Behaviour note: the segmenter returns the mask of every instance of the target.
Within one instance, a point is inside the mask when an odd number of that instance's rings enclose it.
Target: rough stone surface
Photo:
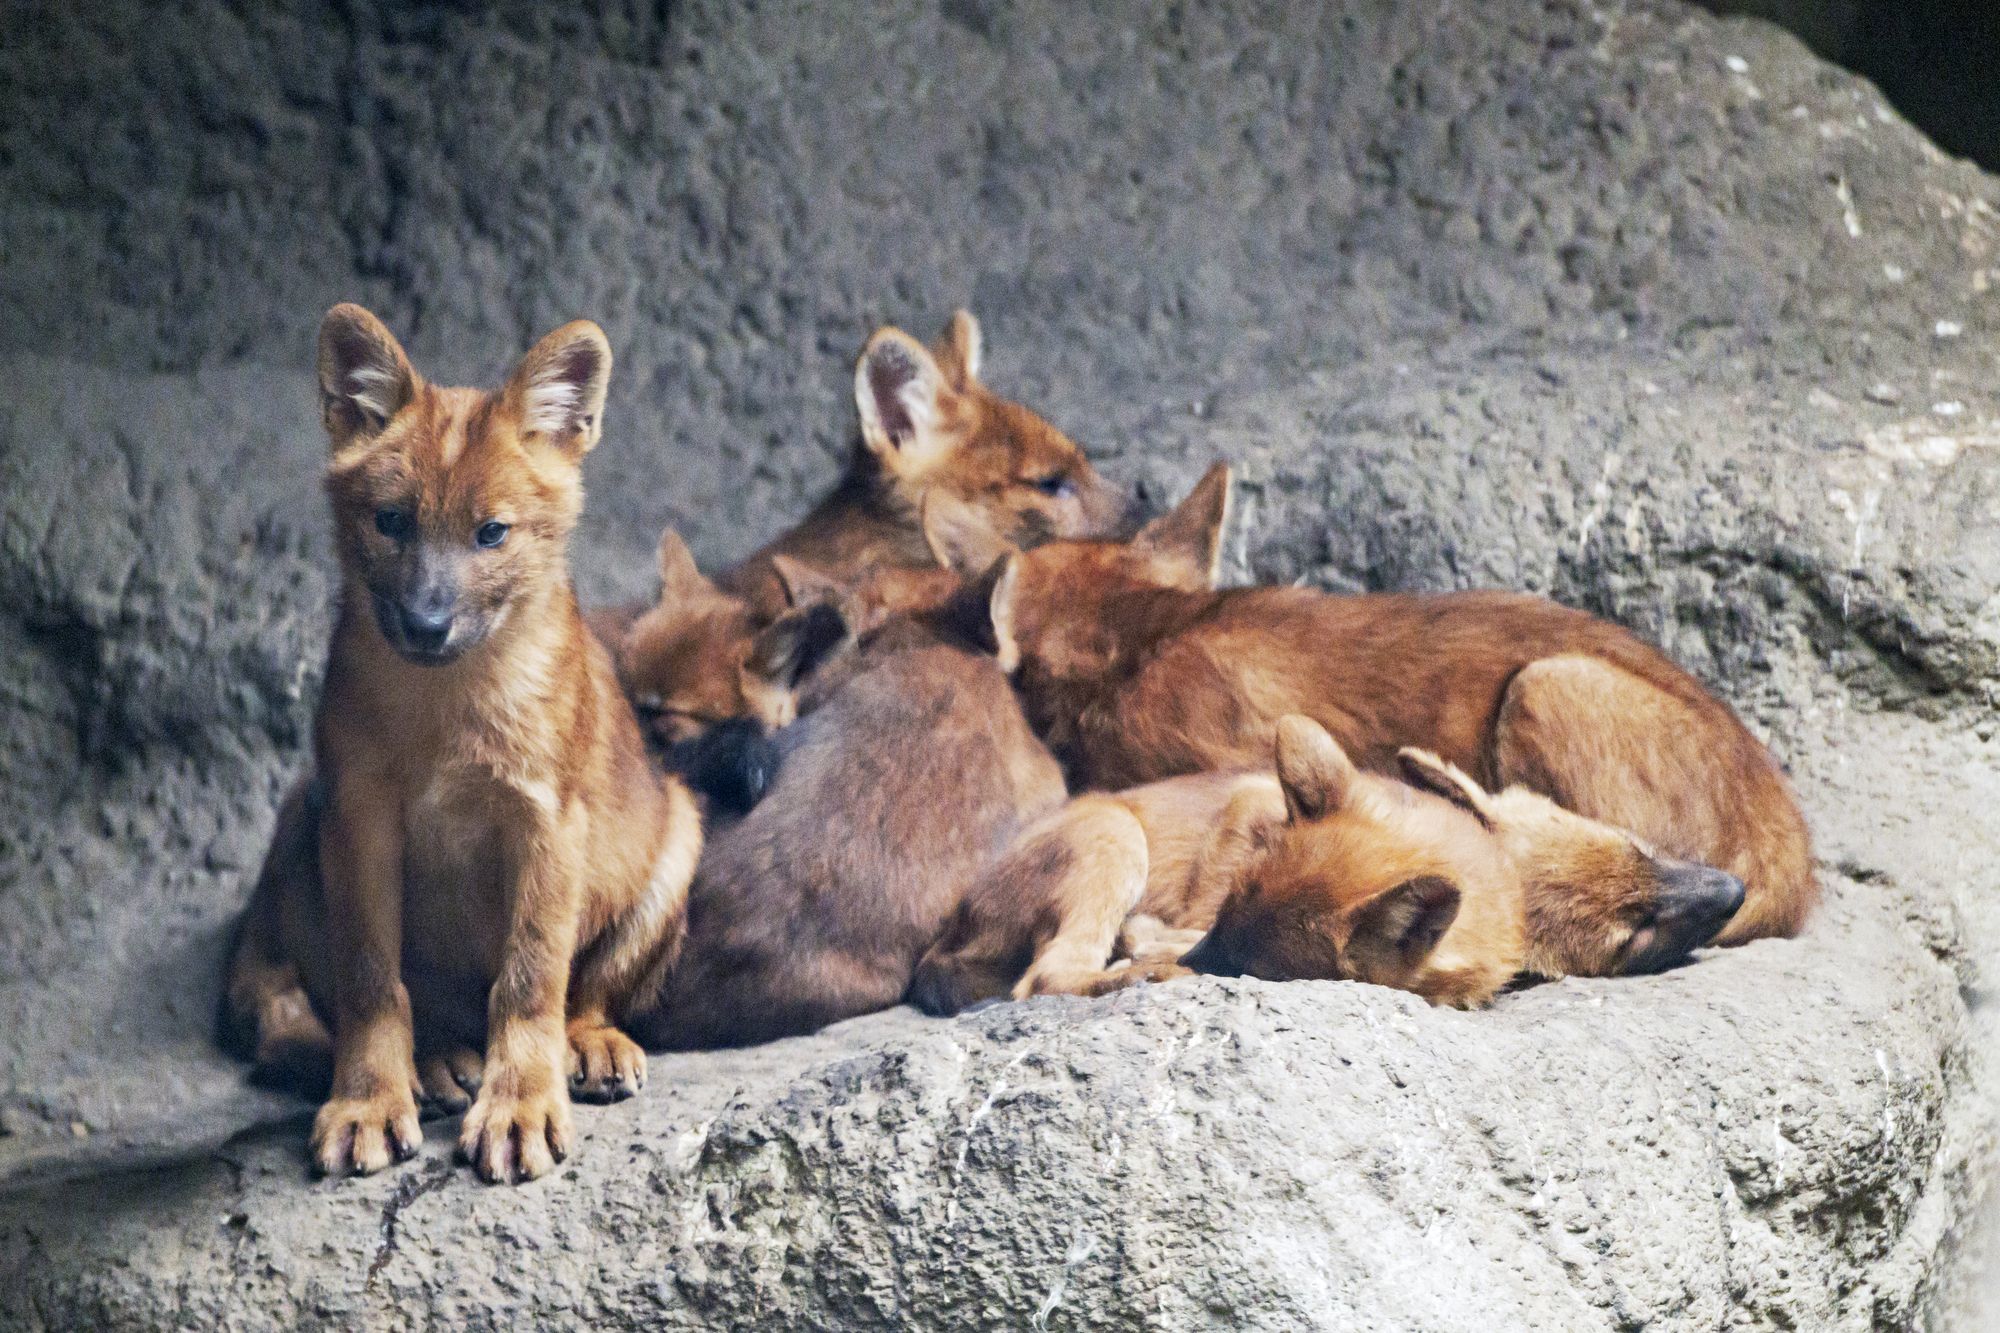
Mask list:
[[[5,6],[0,84],[0,778],[0,1327],[476,1325],[576,1316],[606,1327],[670,1325],[1481,1328],[1972,1326],[1982,1275],[1947,1262],[1992,1169],[1991,972],[2000,936],[2000,183],[1936,152],[1860,85],[1772,30],[1648,0],[1458,4],[880,4],[862,18],[815,6],[293,6]],[[1815,824],[1832,903],[1805,939],[1736,950],[1659,979],[1537,987],[1465,1016],[1356,986],[1212,983],[931,1022],[900,1011],[752,1052],[662,1059],[636,1104],[579,1111],[582,1150],[557,1178],[515,1191],[482,1190],[449,1165],[444,1132],[411,1167],[368,1182],[307,1183],[298,1105],[255,1091],[207,1044],[222,947],[307,734],[330,588],[308,364],[318,313],[342,297],[376,307],[438,378],[492,381],[539,331],[580,313],[606,324],[619,361],[576,567],[591,597],[645,593],[658,524],[680,522],[706,559],[745,551],[830,480],[849,433],[848,360],[877,321],[928,331],[961,302],[986,321],[991,381],[1046,409],[1119,475],[1164,498],[1221,455],[1244,465],[1233,573],[1336,587],[1526,586],[1619,618],[1657,639],[1735,701],[1793,769]]]

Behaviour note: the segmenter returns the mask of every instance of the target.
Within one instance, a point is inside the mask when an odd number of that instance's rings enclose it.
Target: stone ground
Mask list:
[[[601,1325],[1490,1328],[1979,1326],[1997,1243],[1966,1241],[1993,1170],[1993,959],[2000,950],[2000,309],[2000,182],[1937,152],[1858,83],[1772,29],[1650,0],[1407,5],[890,4],[839,22],[815,7],[243,6],[7,8],[0,92],[0,735],[0,1281],[0,1327],[486,1325],[570,1315]],[[937,1023],[900,1010],[752,1052],[663,1058],[636,1103],[579,1113],[582,1149],[556,1178],[514,1191],[482,1189],[449,1163],[447,1127],[410,1167],[366,1182],[308,1182],[302,1106],[252,1089],[208,1044],[222,947],[303,744],[324,641],[329,576],[308,365],[319,312],[342,297],[373,305],[438,378],[491,380],[543,329],[582,313],[606,324],[619,360],[576,570],[591,598],[644,594],[658,525],[676,521],[709,560],[743,552],[826,485],[848,440],[850,357],[878,321],[929,331],[960,303],[984,317],[992,382],[1045,409],[1119,476],[1167,499],[1219,455],[1243,468],[1232,574],[1342,588],[1517,585],[1613,615],[1660,641],[1734,701],[1791,767],[1813,819],[1831,902],[1805,938],[1717,954],[1664,978],[1535,987],[1467,1016],[1354,986],[1207,981],[1093,1002],[1039,1002]]]

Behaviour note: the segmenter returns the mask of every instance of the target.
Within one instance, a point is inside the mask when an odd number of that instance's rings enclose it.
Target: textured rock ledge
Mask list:
[[[366,1181],[307,1183],[297,1117],[191,1156],[16,1187],[0,1204],[0,1272],[13,1326],[507,1326],[562,1317],[600,1328],[731,1326],[1123,1327],[1568,1328],[1728,1325],[1860,1328],[1906,1325],[1944,1214],[1948,1095],[1962,1024],[1955,977],[1921,940],[1911,902],[1892,890],[1842,882],[1822,926],[1802,942],[1752,946],[1655,980],[1538,986],[1469,1016],[1357,985],[1205,981],[1091,1004],[1049,1000],[937,1023],[900,1011],[745,1055],[662,1058],[635,1103],[579,1113],[580,1149],[555,1178],[516,1190],[485,1188],[452,1164],[446,1128],[406,1168]]]

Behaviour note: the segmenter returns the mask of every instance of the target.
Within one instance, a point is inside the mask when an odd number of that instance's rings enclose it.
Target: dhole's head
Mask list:
[[[1016,647],[1024,693],[1031,699],[1042,696],[1039,686],[1069,677],[1091,677],[1108,665],[1117,649],[1119,633],[1137,600],[1152,592],[1206,592],[1215,588],[1231,498],[1229,467],[1218,462],[1176,508],[1148,523],[1129,540],[1058,540],[1025,551],[996,532],[979,512],[949,496],[931,496],[924,507],[924,533],[936,558],[970,580],[1009,569],[1006,604],[994,607]]]
[[[885,562],[835,574],[782,554],[769,557],[788,604],[795,607],[822,602],[838,607],[855,637],[863,638],[895,617],[932,611],[956,597],[965,581],[957,572],[940,564],[929,566],[903,565]]]
[[[520,606],[567,583],[566,544],[582,507],[581,458],[598,441],[612,355],[601,329],[586,320],[570,323],[542,338],[497,392],[435,387],[420,378],[396,339],[376,317],[356,305],[342,304],[327,312],[319,336],[318,372],[323,418],[333,448],[328,477],[337,548],[350,589],[364,595],[385,640],[404,659],[429,666],[447,664],[480,645]]]
[[[1740,907],[1746,891],[1741,881],[1726,872],[1664,856],[1625,830],[1568,811],[1543,795],[1517,785],[1491,795],[1460,770],[1423,750],[1405,749],[1398,756],[1406,780],[1460,804],[1497,835],[1521,873],[1526,909],[1528,970],[1544,976],[1606,976],[1655,972],[1684,962],[1693,951],[1709,943]]]
[[[617,656],[621,680],[650,735],[662,746],[682,745],[727,722],[750,722],[768,732],[789,724],[797,716],[796,691],[801,678],[845,638],[848,626],[831,596],[799,580],[787,582],[788,591],[796,587],[791,610],[762,625],[744,600],[723,591],[701,573],[677,531],[664,529],[657,551],[661,590],[658,600],[627,628]],[[780,555],[781,567],[790,572],[797,564]]]
[[[795,719],[800,681],[849,637],[848,623],[829,592],[785,556],[776,557],[793,597],[792,609],[761,625],[743,600],[721,590],[699,571],[683,539],[671,528],[663,531],[657,552],[662,589],[658,601],[627,627],[615,652],[620,678],[648,736],[674,770],[728,810],[746,810],[760,798],[776,767],[768,737]]]
[[[994,394],[980,381],[981,337],[977,320],[961,309],[931,349],[895,327],[878,330],[866,344],[856,367],[855,391],[863,445],[882,493],[911,516],[920,512],[926,495],[945,493],[974,508],[1000,538],[1025,546],[1055,538],[1111,535],[1127,525],[1130,501],[1094,470],[1080,448],[1055,427],[1025,407]]]
[[[1511,882],[1497,845],[1473,816],[1447,800],[1384,777],[1360,772],[1324,727],[1304,717],[1288,716],[1279,722],[1275,749],[1287,819],[1262,833],[1262,849],[1242,864],[1209,932],[1181,961],[1197,971],[1275,980],[1316,978],[1359,980],[1422,992],[1425,968],[1471,896],[1505,894]],[[1492,989],[1512,974],[1511,960],[1500,959],[1493,973]],[[1428,998],[1484,999],[1483,995]]]

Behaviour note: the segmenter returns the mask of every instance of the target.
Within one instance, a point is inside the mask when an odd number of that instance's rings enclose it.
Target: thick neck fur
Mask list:
[[[766,547],[760,554],[784,553],[821,568],[844,568],[865,551],[891,552],[899,562],[923,565],[932,561],[915,512],[887,476],[878,460],[857,441],[840,481],[796,527]]]
[[[1074,721],[1094,699],[1143,666],[1160,646],[1217,612],[1228,594],[1155,587],[1135,587],[1115,590],[1094,600],[1096,605],[1062,604],[1064,590],[1056,588],[1017,609],[1016,631],[1021,663],[1015,676],[1031,719],[1059,750],[1073,738]]]
[[[384,638],[369,608],[368,592],[350,582],[345,588],[334,637],[328,685],[329,700],[357,721],[367,716],[411,742],[405,752],[412,758],[444,755],[462,749],[493,758],[545,759],[560,746],[566,722],[581,701],[557,699],[559,692],[573,693],[589,676],[563,669],[576,653],[590,648],[574,593],[565,576],[517,595],[486,639],[455,661],[440,666],[416,665],[401,658]]]

